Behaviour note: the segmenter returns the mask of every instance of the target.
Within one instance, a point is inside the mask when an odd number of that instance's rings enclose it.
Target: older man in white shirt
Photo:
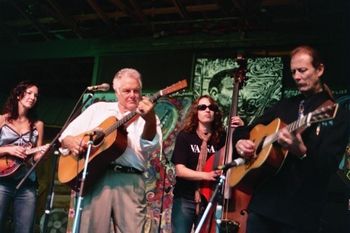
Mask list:
[[[162,142],[162,135],[159,121],[153,109],[154,105],[148,98],[142,96],[141,91],[142,87],[141,76],[139,72],[134,69],[126,68],[120,70],[115,76],[113,80],[113,86],[118,102],[101,102],[93,104],[72,122],[62,134],[60,138],[62,147],[68,150],[74,155],[78,155],[84,152],[88,146],[83,143],[81,134],[85,132],[96,128],[105,120],[109,117],[113,116],[120,119],[129,113],[134,111],[138,112],[141,117],[132,120],[126,125],[127,139],[127,146],[124,152],[115,160],[110,164],[109,169],[103,172],[102,177],[89,189],[84,197],[82,216],[80,226],[80,232],[91,232],[108,233],[110,230],[110,223],[112,218],[114,232],[144,232],[144,228],[146,217],[146,209],[145,186],[142,172],[145,170],[146,162],[150,154],[158,148]]]

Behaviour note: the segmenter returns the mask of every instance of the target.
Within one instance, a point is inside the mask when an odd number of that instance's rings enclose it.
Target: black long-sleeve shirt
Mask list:
[[[307,156],[302,160],[295,155],[288,153],[284,163],[277,174],[269,178],[255,189],[252,199],[249,206],[249,211],[255,212],[272,219],[294,226],[301,229],[315,229],[318,225],[326,197],[330,177],[337,169],[344,152],[348,139],[349,126],[348,122],[349,118],[348,112],[343,108],[339,108],[336,116],[333,120],[320,122],[312,125],[302,133],[302,137],[307,149]],[[281,119],[284,123],[288,124],[298,119],[299,107],[300,102],[304,99],[304,113],[306,114],[313,111],[325,102],[330,97],[324,92],[322,92],[307,98],[301,95],[282,100],[267,111],[249,127],[242,127],[237,130],[234,139],[235,144],[239,138],[248,138],[250,130],[257,124],[268,124],[277,117]]]

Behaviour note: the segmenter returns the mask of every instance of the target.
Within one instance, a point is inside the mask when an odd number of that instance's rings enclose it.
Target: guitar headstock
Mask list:
[[[332,119],[336,116],[338,109],[339,105],[337,104],[328,104],[330,105],[323,106],[317,109],[310,113],[311,115],[309,122],[310,123],[314,123],[328,120]]]
[[[182,80],[176,83],[171,85],[172,86],[167,87],[160,91],[160,94],[161,96],[168,95],[181,90],[187,87],[188,86],[187,81],[185,78],[184,80]]]

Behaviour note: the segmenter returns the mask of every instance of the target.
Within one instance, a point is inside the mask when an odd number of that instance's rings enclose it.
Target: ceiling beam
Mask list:
[[[120,0],[108,0],[111,2],[116,6],[123,12],[125,13],[125,15],[135,19],[142,22],[143,20],[143,18],[132,10],[130,7],[125,4]]]
[[[214,37],[210,35],[197,34],[189,36],[177,37],[167,37],[160,40],[155,40],[149,37],[123,40],[119,41],[113,40],[93,40],[89,39],[79,40],[80,39],[57,41],[52,41],[44,43],[25,43],[17,45],[0,44],[0,49],[6,56],[0,56],[0,61],[5,60],[42,59],[72,57],[88,57],[108,55],[113,53],[138,52],[163,51],[177,51],[180,49],[206,49],[221,48],[226,50],[229,48],[235,49],[244,47],[263,48],[281,46],[289,46],[290,44],[309,43],[316,41],[320,44],[329,44],[328,35],[325,31],[323,35],[315,35],[309,31],[302,33],[293,32],[295,31],[282,34],[277,32],[263,32],[249,33],[247,37],[242,39],[238,33],[228,33],[223,36],[218,37]],[[335,35],[334,40],[345,42],[345,38],[340,35]]]
[[[175,6],[181,17],[181,18],[186,19],[190,18],[189,17],[189,14],[187,10],[186,11],[186,7],[181,3],[183,2],[176,0],[172,0],[172,1]]]
[[[9,2],[24,18],[29,21],[34,28],[39,32],[46,41],[50,41],[51,39],[51,37],[49,33],[34,19],[22,9],[22,7],[17,4],[17,1],[9,1]]]
[[[262,0],[232,0],[233,3],[236,9],[238,10],[240,18],[240,22],[239,25],[240,31],[244,32],[253,27],[259,17],[259,12],[261,5]]]
[[[301,3],[303,1],[297,0],[261,0],[261,5],[264,6],[284,6],[282,5],[286,6],[297,5]]]
[[[101,20],[107,25],[109,25],[110,24],[109,19],[109,18],[106,14],[101,8],[96,1],[97,0],[87,0],[87,1],[90,6],[96,13]]]
[[[143,9],[142,11],[145,16],[163,15],[172,14],[177,14],[178,12],[177,8],[174,6],[170,7],[165,7],[154,9],[156,8],[147,9]],[[218,5],[216,4],[204,4],[200,5],[191,5],[186,7],[187,11],[191,13],[194,13],[206,11],[210,12],[219,10],[220,9]],[[127,12],[123,11],[117,11],[110,13],[106,14],[110,17],[117,17],[117,18],[130,16]],[[85,14],[83,15],[78,15],[74,16],[81,20],[92,20],[96,18],[96,15],[92,14]],[[112,1],[120,1],[118,0],[109,0]]]
[[[256,13],[260,8],[261,4],[263,0],[232,0],[233,3],[236,8],[243,14],[245,14],[241,16],[249,16]]]
[[[72,30],[77,37],[77,38],[82,39],[82,36],[80,31],[78,27],[76,22],[72,18],[68,17],[64,10],[61,8],[55,0],[46,0],[55,12],[58,18],[63,24],[72,29]]]
[[[177,8],[174,6],[170,7],[165,7],[154,9],[155,8],[150,9],[146,9],[142,10],[143,14],[146,16],[162,15],[173,14],[177,14],[178,12]],[[187,11],[191,13],[196,13],[206,11],[211,12],[216,11],[221,9],[217,4],[204,4],[202,5],[191,5],[186,7]],[[76,15],[72,16],[73,19],[81,22],[85,21],[96,20],[100,17],[95,13],[90,14],[86,13],[84,14]],[[106,12],[105,15],[109,18],[114,18],[131,17],[127,12],[119,10],[119,11],[110,12]],[[14,20],[12,21],[5,21],[6,25],[13,26],[24,26],[29,24],[27,20]],[[47,24],[54,23],[58,20],[52,17],[43,17],[36,20],[42,24]],[[112,1],[120,1],[118,0],[109,0]],[[116,5],[118,8],[120,6]]]
[[[18,43],[19,41],[19,39],[15,33],[11,30],[10,30],[8,26],[7,27],[4,23],[3,24],[1,20],[0,23],[0,27],[2,32],[4,32],[4,34],[8,35],[9,39],[10,37],[11,39],[14,43]]]
[[[138,2],[136,1],[138,0],[129,0],[129,1],[131,4],[134,10],[135,10],[134,13],[136,15],[140,22],[144,22],[148,20],[146,19],[144,14]]]
[[[216,0],[217,4],[220,8],[224,15],[227,16],[231,15],[231,13],[230,13],[233,7],[233,4],[231,0]]]

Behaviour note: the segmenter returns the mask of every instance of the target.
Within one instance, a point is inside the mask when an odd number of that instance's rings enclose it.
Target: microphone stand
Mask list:
[[[161,152],[160,157],[160,165],[163,166],[164,171],[164,175],[162,183],[163,188],[162,191],[161,201],[160,212],[160,218],[158,228],[158,233],[161,233],[161,229],[163,216],[164,206],[164,199],[165,193],[169,193],[169,192],[171,189],[171,187],[167,188],[165,187],[166,183],[167,175],[167,170],[166,166],[168,165],[169,161],[166,155]],[[162,155],[163,154],[165,162],[163,162]]]
[[[215,169],[221,170],[223,171],[219,178],[216,182],[217,182],[213,193],[202,216],[201,217],[200,221],[196,228],[195,233],[198,233],[201,229],[203,225],[203,224],[207,217],[209,212],[212,207],[214,202],[221,202],[221,200],[223,196],[224,189],[223,188],[224,180],[225,182],[227,172],[230,168],[241,165],[245,162],[243,158],[238,158],[232,162],[216,168]],[[216,212],[214,213],[216,220],[216,232],[219,232],[219,224],[221,224],[222,206],[218,206]]]
[[[77,203],[75,209],[75,215],[73,224],[72,233],[78,233],[79,231],[80,222],[82,210],[81,206],[83,198],[83,195],[84,185],[87,173],[88,164],[92,146],[93,144],[93,134],[89,134],[89,140],[87,144],[87,149],[85,157],[84,168],[83,170],[81,179],[80,184],[79,195],[78,193]]]
[[[55,174],[57,166],[57,160],[59,153],[57,148],[59,143],[58,140],[63,131],[64,131],[70,122],[80,113],[83,106],[94,96],[91,92],[83,103],[79,107],[79,103],[81,102],[84,95],[87,91],[87,89],[85,89],[81,96],[80,96],[73,109],[71,113],[63,126],[60,131],[51,142],[47,150],[44,155],[39,158],[28,171],[24,177],[21,180],[16,187],[16,192],[18,191],[28,177],[34,170],[37,166],[52,148],[55,148],[54,156],[52,161],[53,167],[51,170],[51,180],[49,186],[49,193],[47,197],[45,210],[44,213],[43,229],[42,233],[47,233],[48,231],[47,227],[48,219],[52,209],[53,204],[54,192],[54,188]]]
[[[222,174],[217,181],[214,191],[210,199],[202,216],[201,217],[200,221],[195,230],[195,233],[199,233],[202,227],[204,222],[208,216],[208,214],[213,205],[214,201],[215,203],[219,193],[220,192],[222,192],[222,188],[223,184],[225,180],[226,179],[224,174]],[[219,191],[220,189],[221,191]]]

